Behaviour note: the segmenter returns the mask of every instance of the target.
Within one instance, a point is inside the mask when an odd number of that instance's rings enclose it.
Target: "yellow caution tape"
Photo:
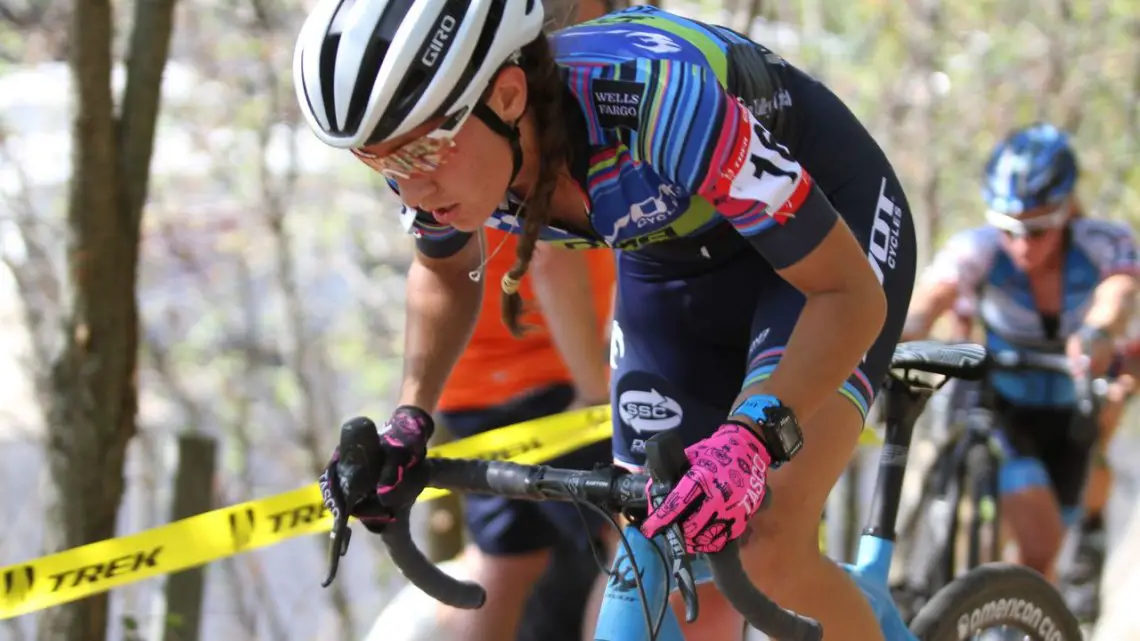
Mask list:
[[[303,488],[215,510],[138,533],[81,546],[20,564],[0,567],[0,620],[6,619],[79,599],[134,582],[187,569],[247,551],[269,546],[296,536],[331,531],[332,520],[323,505],[318,487],[315,483]],[[428,456],[507,460],[527,464],[537,464],[611,437],[610,406],[596,406],[512,425],[432,448]],[[442,496],[447,492],[430,488],[420,495],[421,502]]]
[[[331,531],[332,520],[322,502],[316,483],[299,489],[215,510],[137,533],[78,547],[19,564],[0,567],[0,621],[100,593],[123,585],[184,570],[247,551],[270,546],[295,536]],[[430,449],[431,457],[507,460],[524,464],[538,464],[611,437],[610,406],[597,406],[514,424]],[[448,491],[430,488],[419,495],[420,502],[444,496]],[[864,430],[864,437],[875,437],[872,430]]]

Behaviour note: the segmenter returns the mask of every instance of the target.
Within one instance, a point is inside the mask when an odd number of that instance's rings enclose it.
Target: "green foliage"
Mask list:
[[[139,622],[133,615],[123,614],[121,620],[123,631],[123,641],[144,641]]]

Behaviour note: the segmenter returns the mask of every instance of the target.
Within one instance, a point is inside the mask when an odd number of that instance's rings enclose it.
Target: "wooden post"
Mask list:
[[[213,506],[213,481],[216,470],[216,442],[212,437],[196,434],[182,434],[178,440],[178,464],[175,481],[171,520],[179,520],[209,511]],[[197,567],[170,575],[165,586],[166,615],[162,627],[162,641],[199,641],[201,616],[204,591],[205,567]]]

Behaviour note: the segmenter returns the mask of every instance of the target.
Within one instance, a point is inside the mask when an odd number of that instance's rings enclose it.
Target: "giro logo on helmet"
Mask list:
[[[433,67],[442,53],[451,36],[457,24],[457,20],[452,15],[444,15],[441,19],[439,26],[428,46],[428,49],[421,58],[421,62],[428,67]]]

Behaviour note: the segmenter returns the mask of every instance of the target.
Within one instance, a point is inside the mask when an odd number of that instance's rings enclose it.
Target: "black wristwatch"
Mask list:
[[[772,460],[773,467],[777,467],[791,460],[803,446],[802,430],[792,410],[781,403],[776,397],[769,395],[755,395],[745,400],[733,410],[731,414],[745,416],[755,424]]]

